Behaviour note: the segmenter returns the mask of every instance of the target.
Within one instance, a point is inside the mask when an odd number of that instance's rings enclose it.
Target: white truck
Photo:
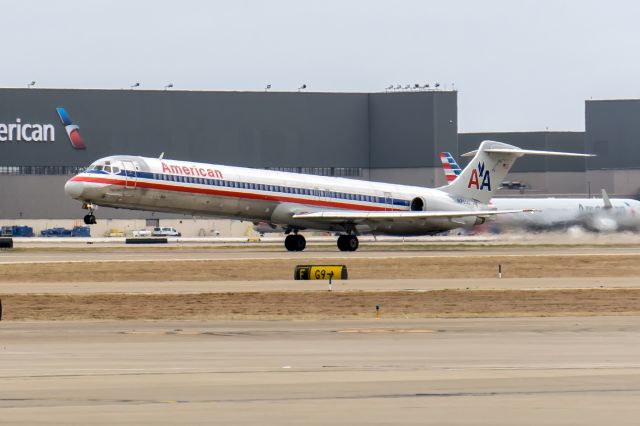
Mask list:
[[[176,230],[175,228],[171,227],[154,227],[153,231],[151,233],[152,236],[165,236],[163,237],[171,236],[175,236],[180,237],[181,233]]]

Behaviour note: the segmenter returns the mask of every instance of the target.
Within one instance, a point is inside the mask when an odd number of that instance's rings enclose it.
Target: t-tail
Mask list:
[[[546,151],[525,150],[505,143],[487,140],[482,142],[477,150],[461,155],[465,157],[474,157],[470,162],[450,184],[439,189],[452,195],[476,201],[485,204],[489,202],[514,163],[516,159],[524,155],[574,156],[583,157],[589,157],[594,155],[586,154]]]

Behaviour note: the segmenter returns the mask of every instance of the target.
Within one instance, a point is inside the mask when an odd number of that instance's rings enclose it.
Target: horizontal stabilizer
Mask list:
[[[548,151],[532,150],[528,150],[516,148],[488,148],[483,151],[487,153],[506,154],[510,154],[518,156],[529,155],[559,156],[580,157],[593,157],[596,155],[592,154],[572,153],[566,152]],[[473,157],[479,151],[475,150],[464,154],[463,153],[462,157]]]

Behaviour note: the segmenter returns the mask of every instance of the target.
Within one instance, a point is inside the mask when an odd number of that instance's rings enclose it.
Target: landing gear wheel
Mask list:
[[[294,235],[288,235],[285,239],[285,248],[289,251],[303,251],[306,247],[306,239],[301,235],[296,234]]]
[[[348,236],[344,235],[340,235],[337,240],[337,247],[338,247],[340,251],[346,251],[348,250],[345,243],[345,238]]]
[[[295,235],[287,235],[284,242],[285,248],[289,251],[294,251],[293,242],[294,238],[295,240]]]
[[[97,223],[96,220],[95,216],[93,214],[89,214],[84,216],[84,223],[88,225],[95,224]]]
[[[340,251],[355,251],[359,248],[359,243],[358,238],[354,235],[340,235],[337,241],[337,245]]]

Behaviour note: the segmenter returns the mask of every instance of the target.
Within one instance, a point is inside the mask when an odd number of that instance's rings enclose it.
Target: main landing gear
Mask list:
[[[303,235],[295,234],[289,234],[285,239],[285,248],[289,251],[303,251],[306,246],[306,240]]]
[[[340,235],[337,241],[337,245],[340,251],[355,251],[359,248],[359,243],[358,239],[355,235],[351,234],[345,235]]]
[[[83,208],[88,210],[88,214],[84,216],[84,223],[87,225],[97,224],[96,219],[94,213],[94,209],[92,205],[88,204],[83,204]]]
[[[359,246],[359,241],[356,235],[352,234],[347,234],[338,236],[337,245],[340,251],[356,251]],[[296,233],[286,235],[285,242],[285,248],[289,251],[303,251],[306,246],[306,240],[303,236]]]

